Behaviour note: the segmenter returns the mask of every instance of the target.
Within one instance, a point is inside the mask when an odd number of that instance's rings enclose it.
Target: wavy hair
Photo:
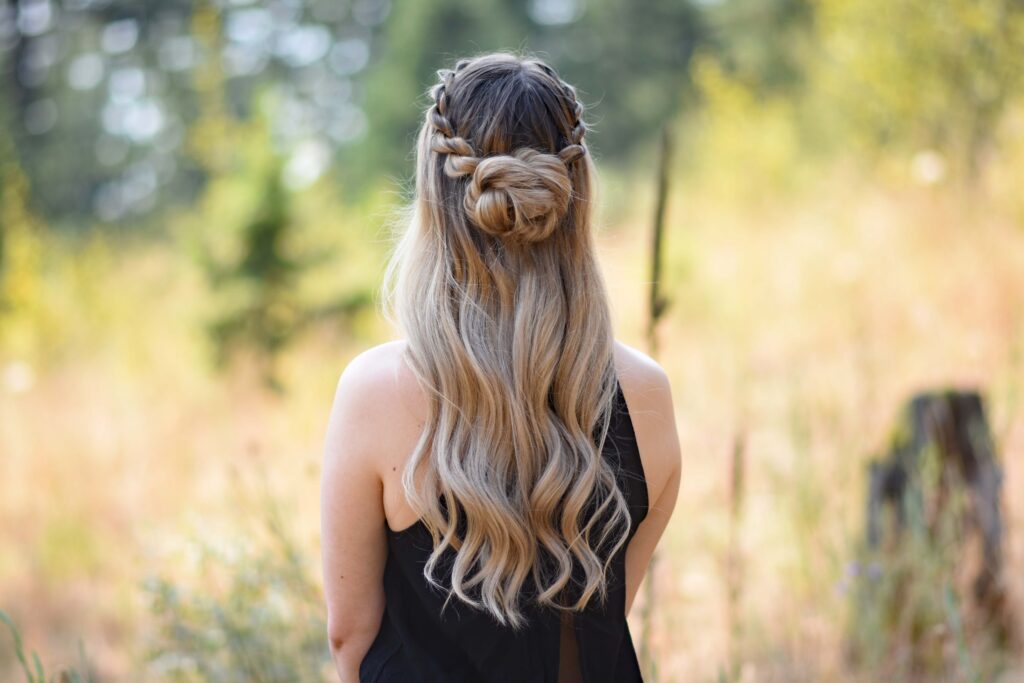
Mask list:
[[[602,456],[616,389],[611,322],[605,287],[597,265],[591,226],[594,167],[584,141],[584,109],[573,90],[542,60],[494,52],[441,69],[417,140],[415,194],[402,234],[385,271],[384,314],[407,334],[406,360],[429,396],[428,419],[401,479],[407,498],[432,536],[434,548],[422,572],[431,584],[463,601],[516,628],[526,624],[526,605],[582,611],[594,597],[606,601],[609,561],[627,542],[631,516],[612,467]],[[450,569],[450,586],[443,585],[436,575],[441,566]]]

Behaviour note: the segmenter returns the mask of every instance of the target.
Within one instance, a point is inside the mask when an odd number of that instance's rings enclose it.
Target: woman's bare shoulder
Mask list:
[[[425,403],[425,396],[404,358],[405,340],[394,340],[377,345],[360,352],[347,363],[338,380],[331,420],[350,426],[344,433],[349,450],[358,445],[354,442],[362,442],[366,453],[375,453],[373,467],[377,469],[384,464],[380,459],[390,462],[392,451],[401,452],[421,429]]]
[[[671,386],[667,373],[654,359],[637,349],[615,341],[615,361],[616,371],[633,425],[652,501],[657,499],[664,487],[681,465],[681,458]]]
[[[352,358],[347,364],[339,380],[339,385],[345,385],[349,388],[368,392],[374,399],[395,399],[398,393],[406,393],[416,388],[417,384],[411,370],[405,361],[404,354],[407,344],[403,338],[382,343],[364,350]]]
[[[406,340],[398,339],[379,344],[363,351],[350,360],[339,379],[339,389],[359,395],[366,410],[365,418],[375,415],[387,421],[394,420],[402,414],[410,413],[414,416],[421,414],[426,395],[405,358]]]
[[[402,349],[404,342],[399,340],[383,343],[364,350],[350,359],[344,368],[338,381],[338,393],[344,392],[349,395],[359,394],[364,400],[358,402],[370,408],[377,406],[381,400],[391,398],[390,394],[396,389],[396,378]]]
[[[655,360],[645,353],[616,339],[614,343],[615,366],[621,382],[630,384],[634,388],[642,390],[664,386],[668,381],[666,372]]]

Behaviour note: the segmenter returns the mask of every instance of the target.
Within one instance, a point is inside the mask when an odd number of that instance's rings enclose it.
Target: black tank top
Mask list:
[[[559,613],[532,605],[522,605],[529,625],[517,631],[498,623],[489,613],[471,607],[453,596],[441,615],[446,593],[428,585],[421,572],[432,549],[432,540],[422,520],[401,531],[388,530],[388,555],[384,575],[386,603],[380,630],[360,665],[359,683],[635,683],[643,680],[625,615],[625,557],[627,542],[609,564],[607,600],[602,606],[595,595],[585,609],[563,620]],[[621,387],[617,383],[614,406],[603,456],[611,463],[628,504],[631,518],[630,541],[648,511],[647,487],[632,423]]]

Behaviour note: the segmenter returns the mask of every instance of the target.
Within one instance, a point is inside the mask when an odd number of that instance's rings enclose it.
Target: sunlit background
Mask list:
[[[318,512],[320,446],[337,376],[354,353],[395,336],[374,309],[396,209],[409,198],[413,137],[437,70],[464,56],[496,49],[533,51],[550,61],[588,104],[588,141],[601,171],[601,213],[595,228],[620,340],[655,354],[672,379],[685,463],[679,505],[629,623],[649,681],[1024,681],[1024,102],[1024,6],[1014,0],[217,0],[6,0],[0,7],[0,604],[0,680],[28,680],[17,655],[37,653],[46,679],[66,669],[70,681],[323,681],[332,679],[320,592]],[[978,393],[985,409],[964,431],[990,445],[1001,475],[994,500],[928,450],[906,473],[923,504],[871,505],[868,463],[900,451],[915,426],[903,409],[914,394],[951,389]],[[979,499],[998,509],[998,573],[983,595],[972,584],[984,556],[977,531]],[[647,334],[658,186],[665,186],[660,292],[666,303],[653,337]],[[868,517],[879,509],[887,515],[880,544],[867,544]]]

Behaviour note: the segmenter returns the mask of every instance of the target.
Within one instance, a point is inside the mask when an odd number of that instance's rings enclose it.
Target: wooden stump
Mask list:
[[[909,402],[903,422],[898,428],[886,457],[870,463],[867,508],[867,545],[872,552],[898,546],[908,527],[920,526],[925,533],[934,536],[943,516],[949,514],[951,497],[962,494],[966,499],[962,521],[966,534],[976,534],[980,547],[979,557],[961,557],[974,568],[971,581],[974,607],[981,611],[982,622],[996,631],[998,639],[1005,642],[1014,622],[1009,618],[1005,587],[1000,579],[1003,565],[1003,525],[1001,513],[1001,493],[1002,473],[996,459],[995,448],[981,397],[976,391],[943,391],[918,394]],[[958,550],[962,555],[970,552],[968,544]]]

